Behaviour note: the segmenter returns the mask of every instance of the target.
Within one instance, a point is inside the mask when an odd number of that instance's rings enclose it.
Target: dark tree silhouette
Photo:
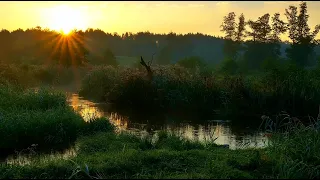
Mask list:
[[[220,30],[226,34],[225,37],[225,39],[232,40],[234,40],[236,34],[235,29],[236,31],[236,25],[237,25],[235,21],[236,15],[234,12],[230,12],[228,15],[223,17],[223,22],[221,26],[222,29]]]
[[[273,26],[271,27],[269,23],[270,18],[270,14],[266,14],[260,17],[256,21],[250,20],[248,22],[249,28],[250,26],[251,31],[247,31],[247,35],[252,38],[251,40],[246,43],[246,48],[244,54],[244,59],[248,62],[246,62],[250,69],[254,69],[259,68],[262,66],[262,62],[275,59],[277,60],[279,58],[280,54],[280,46],[276,43],[278,42],[273,41],[273,35],[277,33],[275,32],[271,33],[274,27],[278,32],[278,27]],[[279,24],[277,21],[276,25],[278,26]],[[278,18],[277,14],[275,18]]]
[[[270,15],[268,13],[264,15],[260,17],[259,17],[257,21],[250,20],[249,19],[248,24],[252,31],[247,31],[247,35],[252,38],[255,43],[255,41],[262,42],[268,42],[268,36],[271,31],[271,28],[269,24]]]
[[[244,14],[243,16],[243,12],[239,17],[239,21],[237,25],[236,40],[236,41],[240,42],[244,40],[242,39],[246,37],[244,31],[245,33],[245,28],[246,24]]]
[[[287,25],[284,21],[280,20],[280,15],[279,13],[275,13],[273,17],[272,18],[272,25],[271,30],[272,28],[271,40],[275,42],[280,42],[281,40],[279,36],[287,31],[287,29],[286,25]]]
[[[315,38],[319,31],[320,26],[318,25],[316,26],[314,31],[311,34],[308,22],[309,15],[307,13],[307,6],[306,2],[301,2],[299,6],[299,15],[298,12],[297,7],[293,6],[289,6],[285,13],[288,21],[289,37],[292,42],[291,46],[286,51],[287,57],[291,60],[298,65],[302,66],[306,66],[310,64],[310,57],[313,53],[314,48],[316,44]]]
[[[221,31],[225,33],[225,44],[223,48],[223,52],[225,56],[225,58],[234,60],[236,59],[239,48],[239,42],[235,42],[236,40],[241,39],[241,38],[243,35],[244,27],[245,25],[243,21],[244,21],[244,15],[240,16],[239,23],[239,25],[237,24],[235,20],[236,16],[234,12],[230,12],[227,16],[224,16],[222,25],[221,26]]]

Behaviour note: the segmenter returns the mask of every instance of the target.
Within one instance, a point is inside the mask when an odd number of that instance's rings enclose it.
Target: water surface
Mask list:
[[[145,117],[141,115],[136,117],[127,117],[115,112],[110,112],[108,105],[100,103],[95,103],[78,96],[78,94],[70,93],[68,95],[68,101],[73,108],[83,116],[85,120],[87,120],[95,116],[102,117],[106,117],[121,131],[128,131],[138,135],[145,134],[153,134],[160,130],[166,130],[180,135],[191,140],[206,141],[215,140],[215,143],[229,145],[230,149],[256,147],[265,147],[267,144],[267,139],[262,131],[258,131],[256,127],[237,125],[230,120],[202,120],[200,121],[189,119],[185,117],[174,117],[166,115],[160,118],[158,117]]]

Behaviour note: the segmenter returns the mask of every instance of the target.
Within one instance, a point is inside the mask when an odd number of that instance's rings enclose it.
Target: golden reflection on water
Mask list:
[[[85,100],[81,98],[77,95],[76,94],[72,94],[68,101],[75,111],[77,111],[83,117],[85,121],[87,121],[95,117],[102,117],[104,116],[104,112],[99,110],[96,106],[96,104],[92,102]]]
[[[206,125],[191,125],[186,123],[177,125],[169,124],[163,125],[162,129],[178,134],[188,139],[196,141],[213,141],[218,144],[228,144],[231,149],[249,147],[262,147],[266,146],[267,138],[261,133],[251,135],[235,136],[231,131],[230,127],[226,124],[222,123],[218,121],[219,122],[213,122]],[[139,134],[150,132],[150,128],[148,129],[149,125],[145,124],[134,123],[130,122],[129,118],[121,116],[116,113],[112,113],[104,112],[103,108],[99,108],[99,104],[94,103],[84,99],[80,97],[76,94],[72,94],[69,98],[69,103],[74,109],[76,111],[80,113],[86,121],[94,117],[101,117],[105,116],[116,126],[118,130],[123,131],[128,131]],[[156,132],[160,129],[158,129],[153,132]]]

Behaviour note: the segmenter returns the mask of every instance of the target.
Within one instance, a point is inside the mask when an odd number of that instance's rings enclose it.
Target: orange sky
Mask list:
[[[176,1],[178,2],[170,1],[153,1],[149,2],[145,1],[121,1],[115,2],[107,1],[87,2],[83,1],[75,2],[59,1],[43,2],[28,2],[0,1],[0,14],[1,16],[0,27],[9,30],[20,28],[24,29],[37,26],[46,27],[53,29],[63,29],[67,31],[72,28],[85,29],[89,27],[94,28],[99,28],[107,32],[116,32],[120,33],[127,32],[132,32],[147,31],[158,33],[167,33],[171,31],[178,33],[200,32],[201,33],[215,35],[222,35],[220,28],[222,17],[229,12],[233,11],[238,15],[243,12],[246,18],[254,20],[265,13],[273,14],[277,12],[281,13],[282,19],[285,19],[284,10],[290,5],[298,5],[299,1],[214,1]],[[312,30],[316,24],[320,24],[320,11],[316,11],[320,8],[320,2],[312,2],[308,2],[308,13],[310,14],[309,23]]]

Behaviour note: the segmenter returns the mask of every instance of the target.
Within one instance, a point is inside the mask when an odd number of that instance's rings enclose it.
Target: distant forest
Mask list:
[[[199,57],[208,63],[219,63],[225,59],[242,60],[246,60],[253,66],[258,66],[259,62],[269,58],[274,59],[290,59],[304,66],[312,66],[316,64],[316,60],[320,54],[319,40],[315,39],[320,27],[318,24],[312,32],[308,24],[307,3],[301,2],[300,7],[290,6],[285,12],[287,22],[281,21],[279,12],[273,15],[266,14],[254,20],[246,20],[243,14],[238,17],[232,12],[223,17],[223,23],[220,30],[225,33],[225,37],[216,37],[199,33],[195,34],[191,33],[183,35],[174,33],[164,34],[156,34],[148,32],[130,33],[128,32],[121,35],[116,33],[110,34],[99,29],[75,30],[67,36],[55,31],[38,27],[24,30],[18,29],[11,32],[3,28],[0,33],[0,61],[8,63],[22,63],[26,60],[35,64],[51,63],[56,62],[67,62],[66,59],[73,58],[72,64],[83,64],[83,62],[97,62],[103,58],[107,52],[117,56],[142,56],[150,60],[154,54],[155,61],[159,64],[167,64],[176,62],[181,59],[193,56]],[[284,33],[289,33],[290,42],[284,42],[279,39],[279,36]]]

